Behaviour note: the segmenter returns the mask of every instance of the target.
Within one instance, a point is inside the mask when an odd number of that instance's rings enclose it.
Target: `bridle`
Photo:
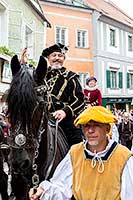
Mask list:
[[[39,146],[41,141],[41,137],[44,132],[46,131],[44,127],[43,126],[44,120],[43,122],[44,118],[44,117],[47,112],[46,108],[47,106],[47,102],[48,101],[44,100],[44,90],[45,92],[47,88],[43,85],[39,86],[35,88],[37,92],[39,103],[45,104],[43,106],[42,116],[40,124],[37,135],[35,147],[35,151],[33,159],[32,169],[34,173],[33,172],[32,179],[32,185],[35,190],[38,186],[39,182],[39,176],[37,172],[38,167],[36,163],[36,160],[39,154]],[[48,121],[48,117],[47,115],[47,119]]]
[[[36,136],[32,134],[32,132],[31,123],[29,128],[27,124],[26,124],[24,129],[22,123],[19,121],[17,121],[14,128],[11,128],[9,135],[8,142],[9,146],[11,150],[19,151],[28,150],[33,153],[31,157],[32,157],[32,162],[31,160],[32,165],[32,169],[33,173],[32,178],[32,183],[33,187],[37,187],[37,186],[39,183],[39,177],[37,173],[37,169],[38,167],[36,163],[36,160],[39,154],[39,147],[42,135],[45,131],[43,124],[44,122],[44,117],[47,117],[48,119],[48,116],[46,116],[47,112],[47,99],[45,99],[45,94],[47,90],[47,86],[44,84],[34,88],[37,94],[37,102],[36,106],[33,111],[32,115],[34,115],[34,113],[37,108],[40,104],[43,105],[42,108],[43,109],[39,127]],[[23,176],[25,175],[25,171],[23,171],[22,167],[20,170],[18,167],[17,171],[12,165],[12,169],[13,173],[17,174],[21,174]],[[28,138],[30,138],[30,142],[28,142]]]

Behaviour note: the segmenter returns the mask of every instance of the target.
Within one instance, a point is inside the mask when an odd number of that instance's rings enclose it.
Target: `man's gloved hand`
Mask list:
[[[53,115],[55,118],[56,119],[60,122],[61,121],[66,117],[66,113],[62,110],[58,110],[54,112]]]

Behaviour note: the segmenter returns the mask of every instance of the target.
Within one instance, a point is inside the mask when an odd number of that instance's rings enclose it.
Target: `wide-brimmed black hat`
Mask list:
[[[59,52],[65,54],[68,50],[68,48],[64,45],[60,43],[56,43],[58,44],[55,44],[43,50],[42,54],[44,57],[48,57],[51,53],[55,52]]]

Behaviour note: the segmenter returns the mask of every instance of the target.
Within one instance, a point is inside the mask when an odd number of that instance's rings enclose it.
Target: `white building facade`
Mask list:
[[[94,38],[94,71],[99,83],[100,88],[102,92],[103,98],[103,105],[111,108],[116,107],[117,109],[126,110],[128,111],[130,109],[130,105],[132,101],[133,93],[133,24],[125,24],[101,14],[99,12],[95,11],[93,16]]]
[[[0,99],[3,94],[9,87],[11,80],[11,75],[10,62],[11,56],[8,56],[8,52],[6,53],[1,52],[1,48],[6,48],[10,50],[19,56],[24,48],[27,47],[28,51],[28,58],[35,61],[38,61],[40,54],[41,56],[42,51],[46,46],[46,28],[51,25],[49,23],[44,16],[40,6],[39,1],[35,0],[1,0],[0,3]]]

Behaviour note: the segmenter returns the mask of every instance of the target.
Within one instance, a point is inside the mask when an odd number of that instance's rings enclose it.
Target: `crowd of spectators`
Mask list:
[[[123,111],[119,109],[114,108],[113,113],[118,119],[118,121],[116,125],[117,129],[117,133],[115,132],[114,131],[114,135],[116,134],[118,135],[118,139],[117,143],[118,142],[125,146],[130,150],[132,150],[132,146],[133,134],[133,105],[131,105],[131,109],[130,112],[125,112],[125,110]]]

